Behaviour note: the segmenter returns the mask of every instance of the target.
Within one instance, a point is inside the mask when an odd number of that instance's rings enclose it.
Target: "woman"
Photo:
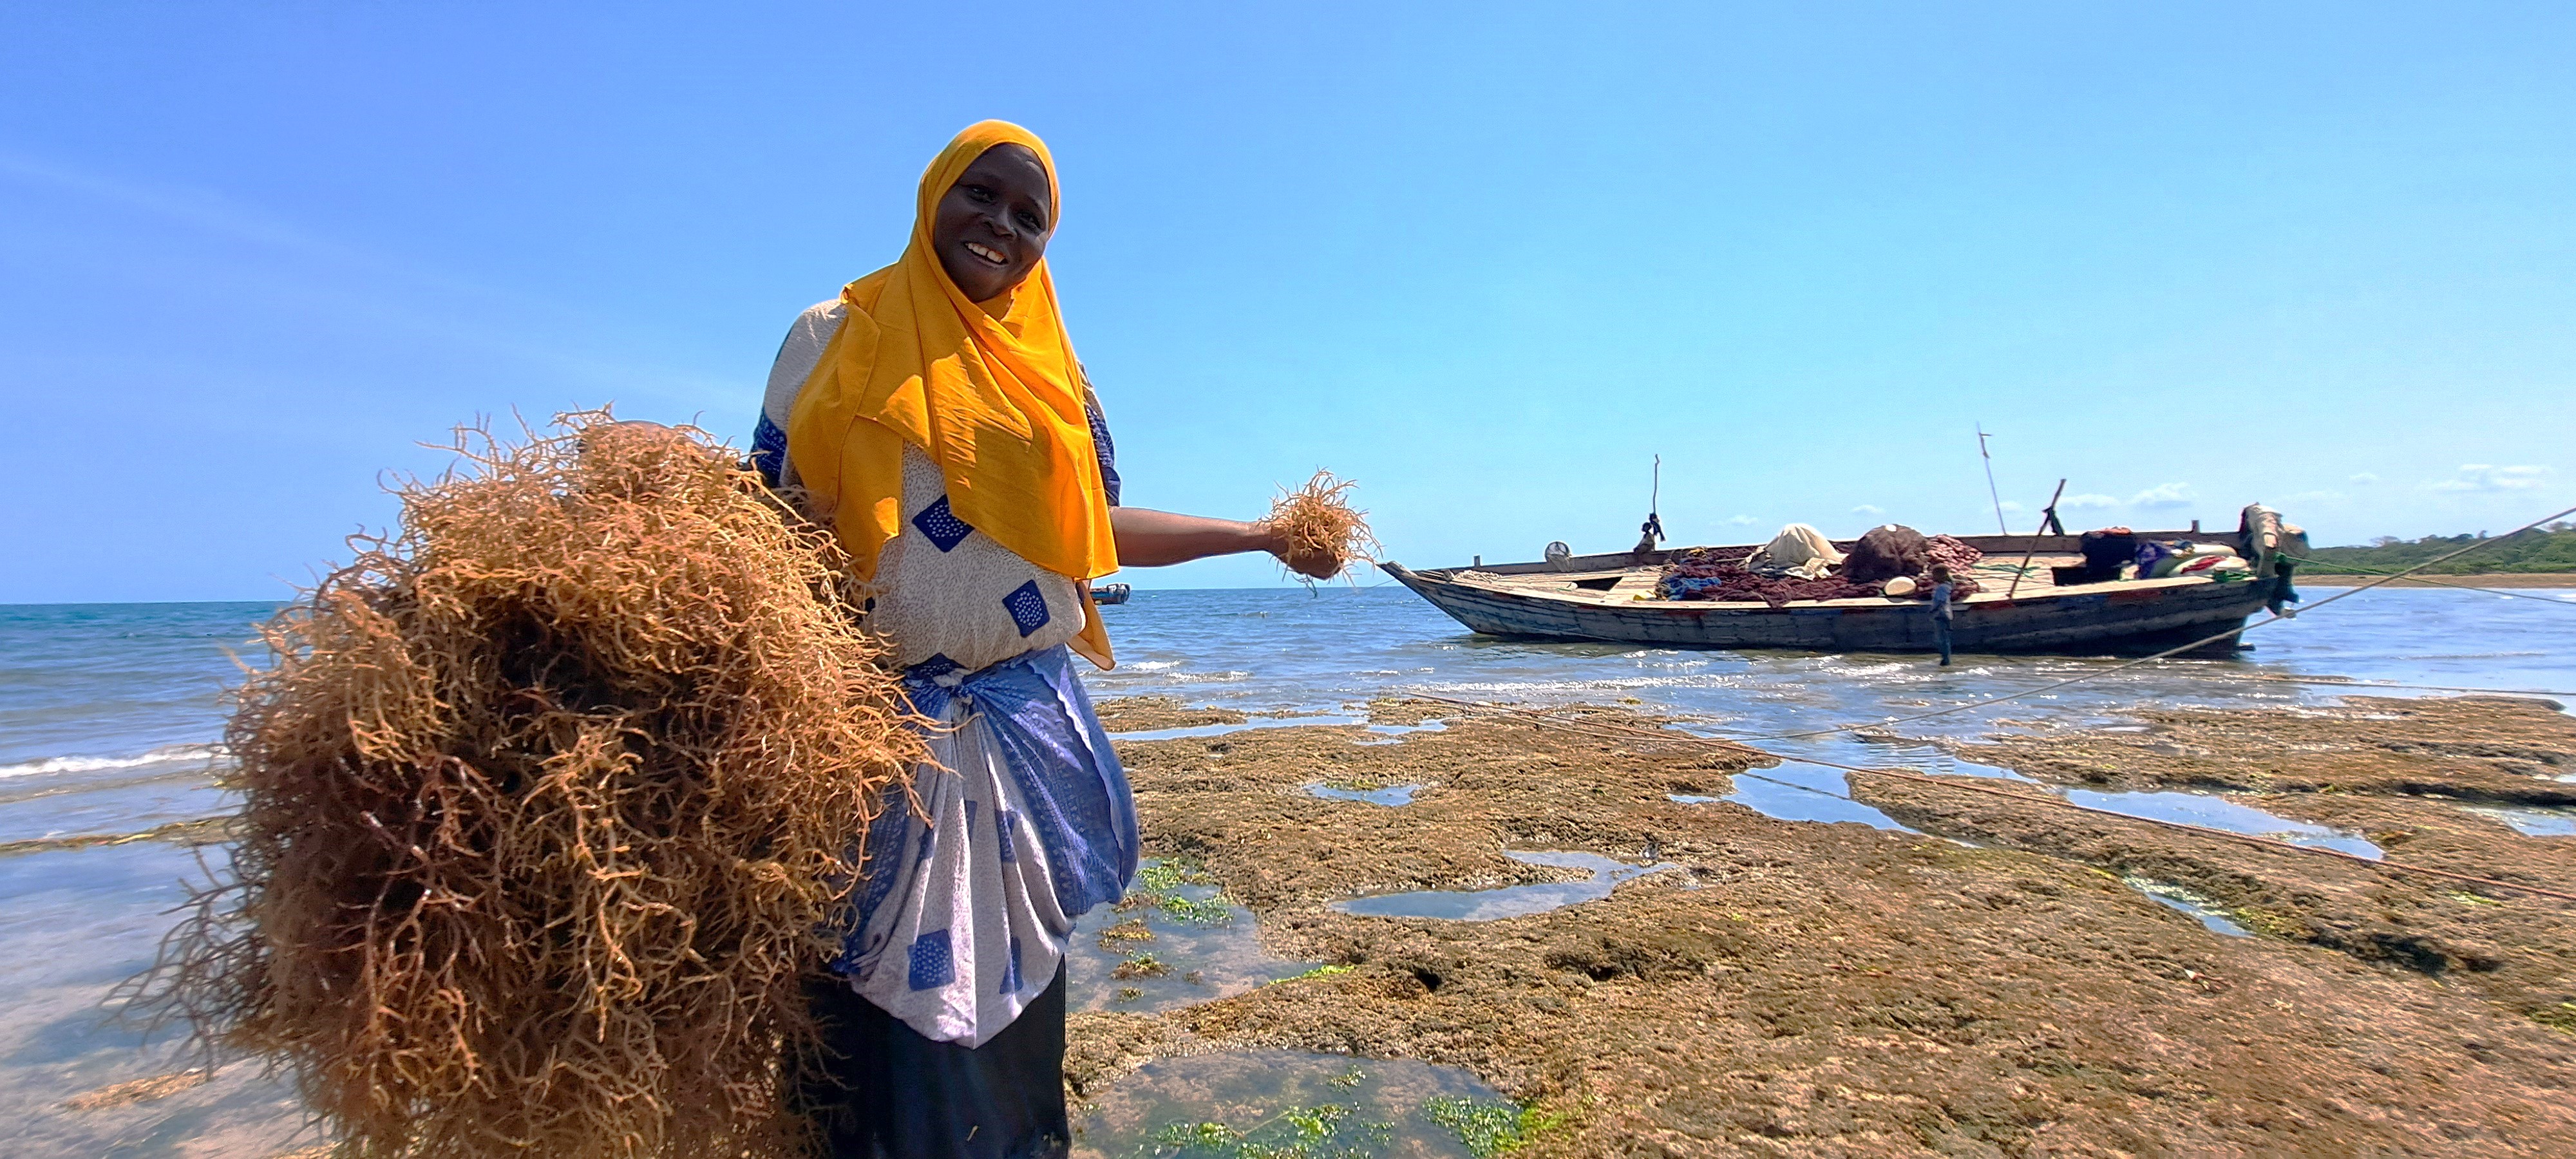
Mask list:
[[[1024,128],[989,120],[962,131],[924,172],[910,241],[899,260],[802,313],[780,349],[753,444],[755,464],[834,528],[872,590],[868,625],[887,640],[919,712],[941,723],[915,784],[922,812],[890,807],[868,833],[868,860],[846,951],[812,990],[835,1073],[806,1085],[833,1156],[1011,1157],[1062,1154],[1070,1141],[1061,1078],[1065,1012],[1063,958],[1076,916],[1122,895],[1138,859],[1136,815],[1124,777],[1068,655],[1111,666],[1110,640],[1088,596],[1088,581],[1121,565],[1164,565],[1230,552],[1269,551],[1308,575],[1329,570],[1325,561],[1291,557],[1266,526],[1120,507],[1110,435],[1062,326],[1043,252],[1057,224],[1058,189],[1047,148]]]

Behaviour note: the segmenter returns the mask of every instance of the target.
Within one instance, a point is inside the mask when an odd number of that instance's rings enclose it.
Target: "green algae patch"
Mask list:
[[[1193,925],[1231,925],[1235,913],[1204,869],[1196,864],[1179,860],[1155,859],[1140,865],[1133,888],[1115,907],[1122,912],[1147,907],[1155,908],[1172,920]]]
[[[1483,1102],[1455,1096],[1439,1096],[1425,1102],[1423,1113],[1456,1137],[1476,1159],[1489,1159],[1521,1148],[1541,1134],[1563,1124],[1568,1116],[1510,1102]]]
[[[1333,977],[1352,972],[1356,967],[1345,964],[1324,964],[1281,980],[1285,982],[1292,982]]]

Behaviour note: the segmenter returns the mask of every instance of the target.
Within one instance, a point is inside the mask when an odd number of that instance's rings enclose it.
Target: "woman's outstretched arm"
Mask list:
[[[1125,566],[1166,566],[1219,555],[1263,551],[1277,556],[1293,571],[1316,578],[1331,578],[1333,562],[1321,556],[1289,556],[1282,541],[1265,523],[1233,521],[1121,506],[1111,509],[1111,524],[1120,563]]]

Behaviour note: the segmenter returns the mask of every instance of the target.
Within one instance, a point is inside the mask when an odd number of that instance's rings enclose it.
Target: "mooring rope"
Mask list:
[[[2576,608],[2575,600],[2455,583],[2429,576],[2414,576],[2413,581],[2452,589],[2476,592],[2510,598],[2530,599],[2562,607]],[[2337,575],[2370,575],[2396,578],[2401,574],[2286,555],[2283,557],[2300,564],[2325,569],[2338,569],[2326,573]]]
[[[1600,737],[1632,735],[1671,744],[1719,746],[1742,753],[1868,775],[1889,777],[1942,788],[1981,793],[2025,803],[2047,804],[2083,812],[2201,834],[2265,848],[2325,856],[2390,871],[2421,874],[2496,889],[2521,892],[2576,903],[2576,894],[2419,865],[2364,857],[2337,849],[2296,844],[2272,838],[2117,812],[2049,796],[2037,796],[1905,771],[1848,765],[1822,759],[1771,752],[1730,738],[1679,734],[1597,721],[1571,720],[1540,709],[1473,701],[1415,692],[1421,698],[1475,710],[1510,714],[1530,718],[1535,727],[1555,727],[1561,730]],[[1837,794],[1747,772],[1733,773],[1832,796]]]

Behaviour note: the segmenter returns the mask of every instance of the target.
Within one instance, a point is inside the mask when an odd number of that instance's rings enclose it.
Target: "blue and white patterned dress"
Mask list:
[[[1080,581],[1041,570],[958,519],[948,508],[944,476],[924,452],[907,444],[903,463],[905,528],[880,554],[868,627],[890,643],[918,711],[944,726],[926,735],[933,761],[917,770],[916,787],[927,819],[899,805],[885,811],[868,835],[869,860],[853,932],[835,967],[860,995],[930,1040],[979,1047],[1007,1026],[1054,980],[1078,915],[1121,896],[1136,867],[1139,843],[1132,795],[1065,646],[1085,625]],[[805,310],[781,347],[753,441],[753,461],[774,484],[794,484],[784,433],[796,397],[846,313],[836,298]],[[1090,416],[1110,503],[1119,502],[1113,446],[1097,409]]]

